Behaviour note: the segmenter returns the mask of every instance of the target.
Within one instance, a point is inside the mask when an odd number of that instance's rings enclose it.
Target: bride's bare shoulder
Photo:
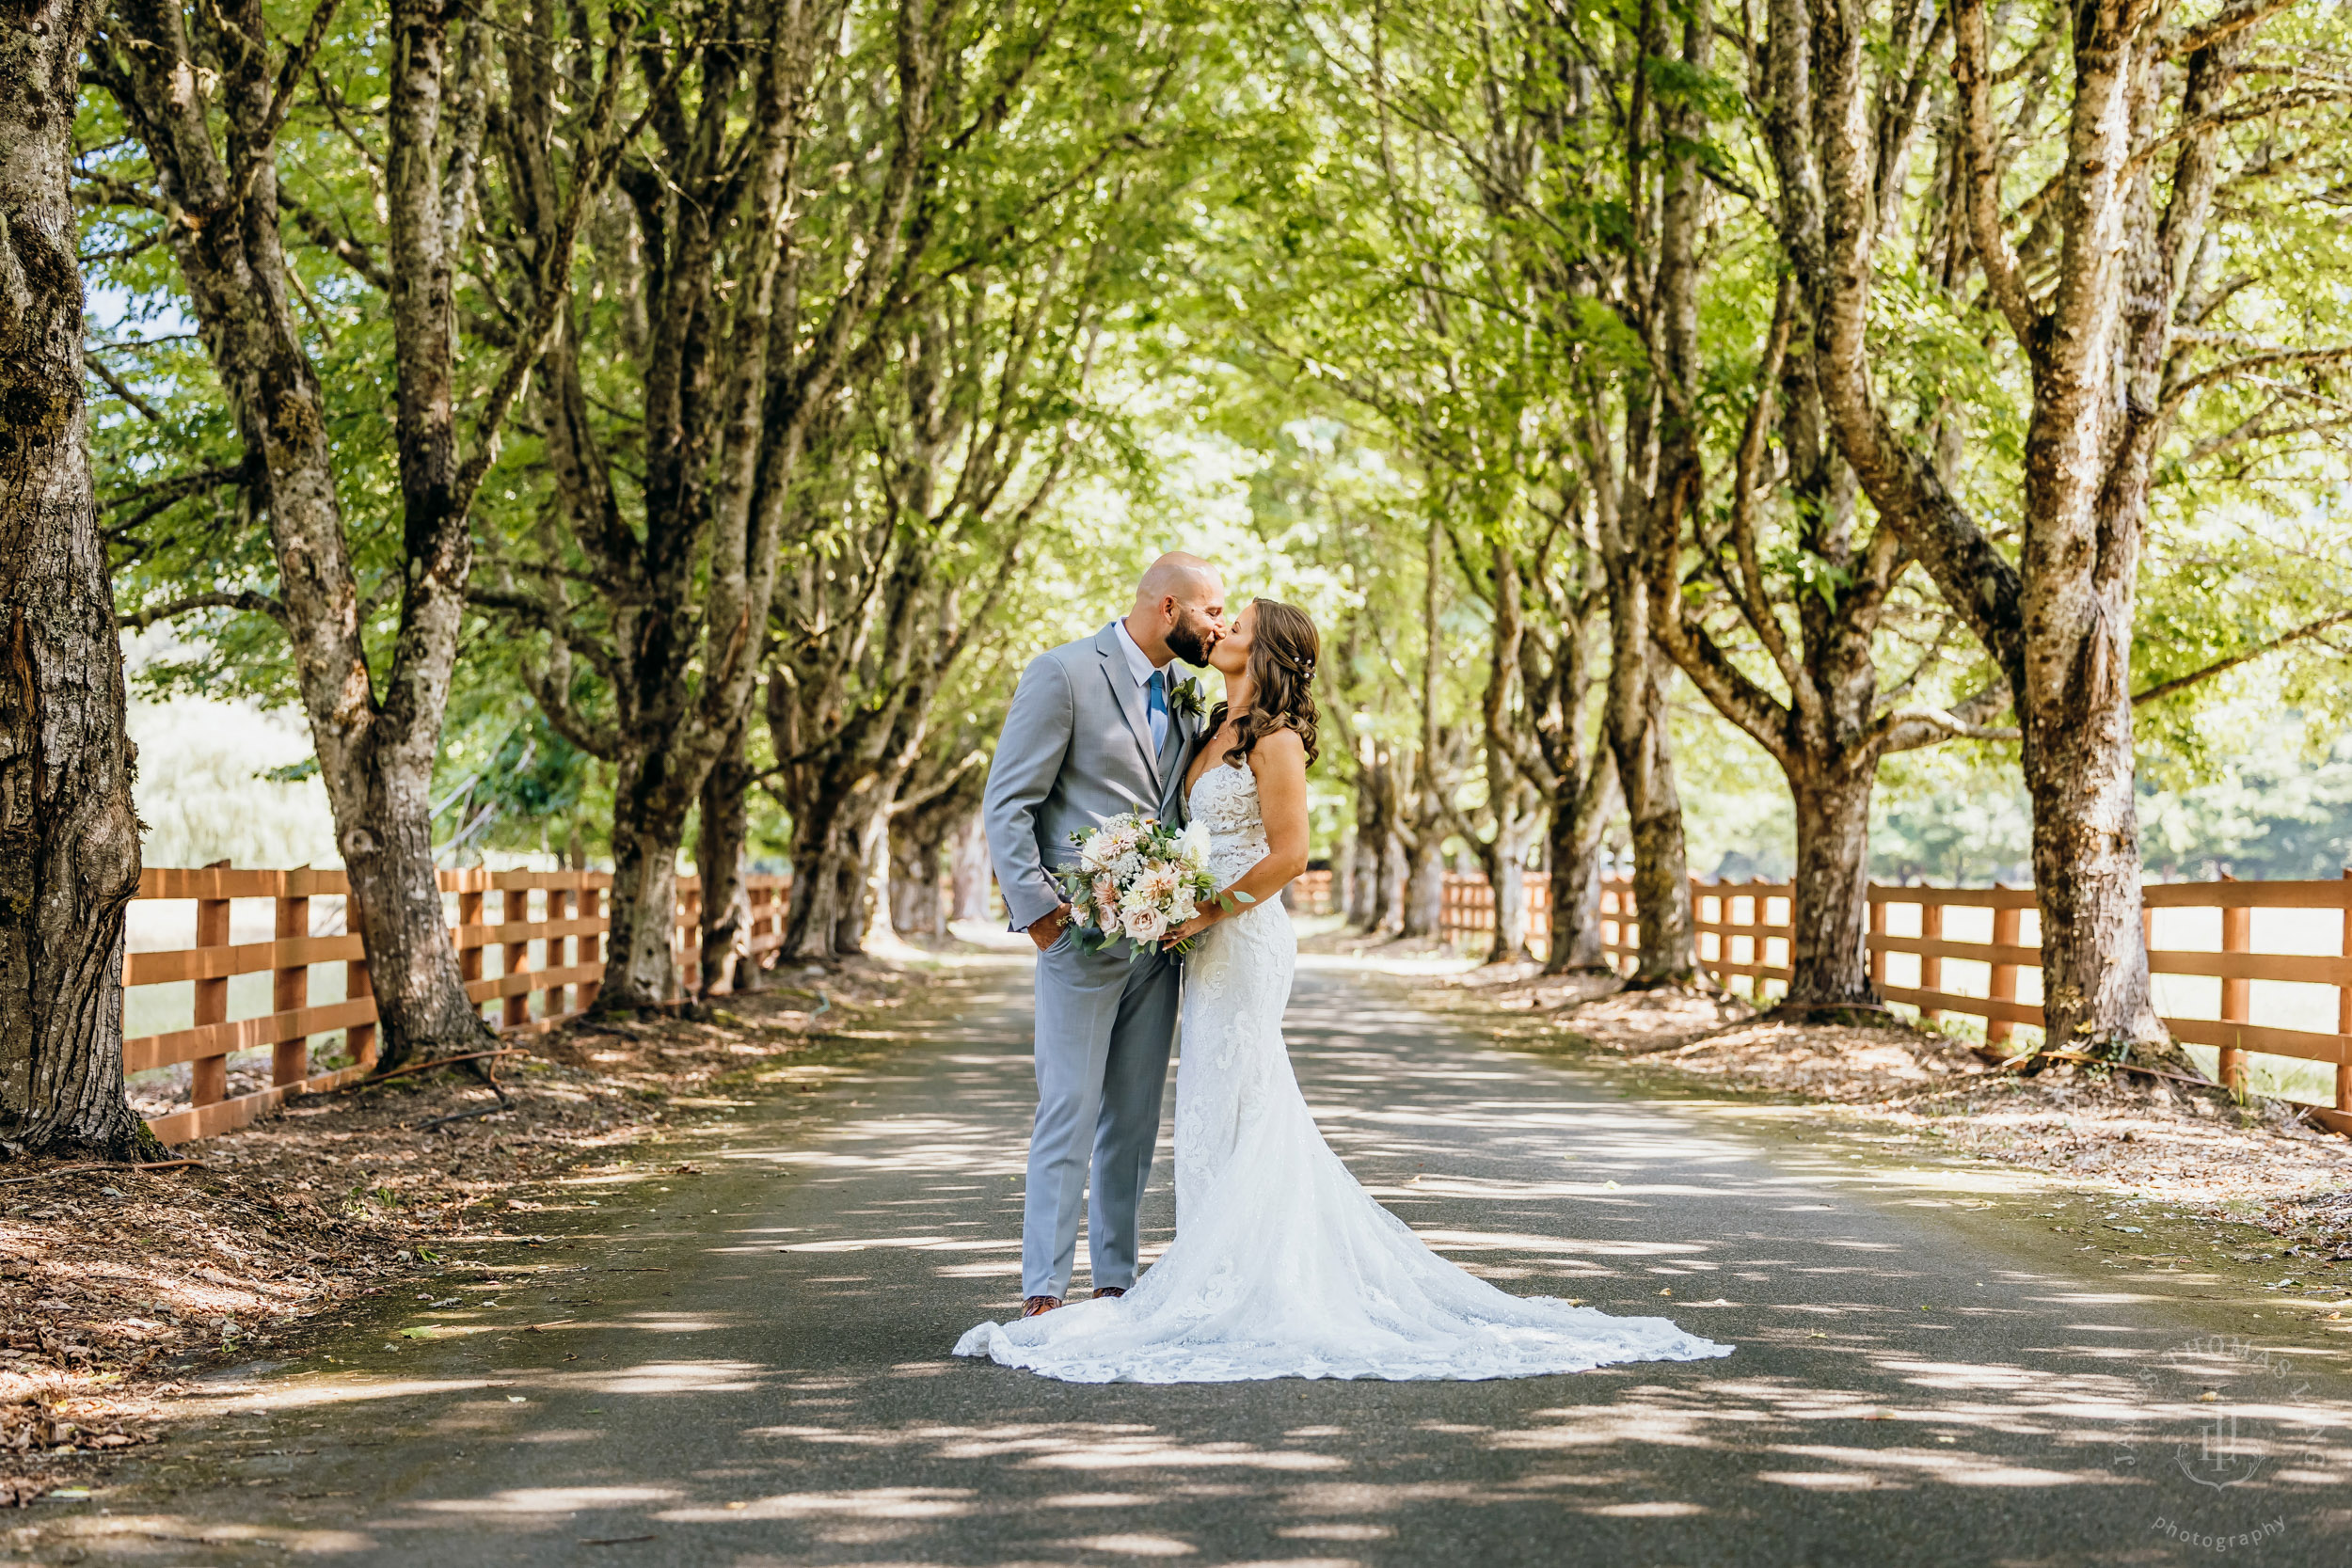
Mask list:
[[[1295,731],[1286,728],[1274,731],[1259,738],[1248,756],[1252,769],[1263,781],[1273,769],[1285,776],[1295,775],[1303,778],[1308,764],[1303,740]]]

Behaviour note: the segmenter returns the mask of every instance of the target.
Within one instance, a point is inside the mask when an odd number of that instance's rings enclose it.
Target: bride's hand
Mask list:
[[[1221,918],[1223,911],[1212,905],[1199,910],[1191,919],[1168,933],[1162,941],[1163,950],[1171,950],[1196,938]]]

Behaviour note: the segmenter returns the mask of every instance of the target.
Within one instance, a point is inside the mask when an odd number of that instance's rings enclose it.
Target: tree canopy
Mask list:
[[[1861,891],[1869,871],[2035,877],[2060,1032],[2156,1049],[2145,996],[2105,976],[2137,949],[2137,877],[2208,851],[2253,866],[2313,864],[2352,847],[2337,823],[2352,602],[2348,488],[2352,23],[2336,8],[2233,0],[1986,7],[1979,0],[1273,5],[674,0],[660,6],[126,0],[92,37],[73,137],[99,494],[123,624],[173,627],[139,682],[304,706],[350,861],[372,811],[447,862],[502,848],[612,857],[621,872],[609,1000],[646,1001],[672,983],[660,919],[681,854],[722,880],[756,859],[791,863],[795,955],[852,952],[893,919],[892,879],[936,879],[1026,658],[1109,619],[1149,553],[1182,546],[1219,561],[1234,594],[1294,600],[1323,623],[1328,731],[1316,825],[1362,923],[1426,933],[1448,861],[1478,863],[1502,890],[1494,958],[1524,948],[1523,871],[1550,877],[1555,968],[1597,961],[1589,889],[1610,854],[1629,859],[1644,911],[1639,984],[1692,978],[1686,873],[1736,852],[1794,872],[1798,1001],[1867,1005]],[[2229,787],[2280,800],[2277,859],[2221,825]]]

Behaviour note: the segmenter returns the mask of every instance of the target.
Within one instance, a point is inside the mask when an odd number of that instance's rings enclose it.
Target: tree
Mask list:
[[[1987,650],[2013,693],[2034,815],[2033,857],[2042,946],[2047,1038],[2072,1049],[2165,1058],[2173,1049],[2151,1002],[2141,919],[2130,675],[2135,610],[2154,462],[2186,403],[2233,377],[2340,361],[2349,351],[2333,344],[2251,343],[2222,325],[2245,285],[2220,272],[2238,246],[2212,222],[2217,193],[2232,175],[2228,127],[2342,96],[2286,86],[2295,73],[2250,55],[2253,40],[2281,7],[2249,3],[2186,23],[2174,4],[2095,4],[2069,11],[2005,11],[2001,42],[2018,34],[2017,62],[1994,64],[1995,28],[1980,0],[1953,0],[1949,146],[1925,231],[1947,244],[1948,288],[1974,272],[2030,390],[2020,463],[2007,498],[2020,523],[2013,559],[1931,456],[1941,420],[1931,399],[1907,430],[1874,372],[1869,312],[1889,244],[1908,216],[1900,151],[1915,135],[1918,98],[1888,87],[1934,55],[1937,39],[1890,54],[1875,41],[1882,25],[1863,8],[1776,0],[1770,9],[1768,138],[1778,183],[1779,229],[1817,335],[1817,372],[1829,422],[1868,497]],[[2265,180],[2279,167],[2276,134],[2243,150],[2245,174]],[[2056,121],[2043,133],[2040,107],[2054,87]],[[2009,201],[2021,175],[2032,190],[2020,210]]]
[[[803,960],[856,952],[891,924],[892,822],[925,800],[934,704],[1007,599],[1036,533],[1070,481],[1112,467],[1125,444],[1095,385],[1106,316],[1145,304],[1177,194],[1192,176],[1200,136],[1167,112],[1173,82],[1201,55],[1190,28],[1147,12],[1055,13],[1019,51],[960,50],[941,81],[940,118],[956,129],[926,154],[914,248],[839,417],[816,438],[773,605],[766,704],[774,759],[771,789],[791,818],[795,882],[783,951]]]
[[[502,363],[477,400],[469,451],[461,440],[456,377],[456,244],[480,198],[482,134],[491,115],[493,23],[413,0],[397,0],[389,16],[393,59],[378,177],[384,252],[284,192],[278,160],[298,95],[322,70],[338,7],[322,0],[298,41],[272,50],[270,19],[260,0],[184,8],[174,0],[131,0],[90,45],[90,68],[131,134],[138,159],[116,156],[87,179],[92,199],[128,213],[168,249],[244,451],[236,477],[268,523],[277,574],[275,591],[204,592],[141,608],[127,625],[210,608],[261,611],[283,630],[332,809],[378,1012],[381,1066],[478,1045],[486,1032],[460,976],[436,878],[431,812],[432,780],[466,607],[473,504],[497,453],[499,436],[566,290],[579,219],[609,170],[626,23],[616,19],[601,64],[564,119],[570,192],[551,176],[543,193],[558,214],[527,262],[538,294],[506,327]],[[284,235],[298,226],[389,299],[401,542],[372,586],[345,511],[331,398],[311,355],[301,313],[311,308]],[[559,53],[593,64],[594,50],[557,41],[543,11],[538,45],[509,46],[522,87],[500,104],[501,118],[552,133]],[[347,126],[331,89],[319,112]],[[373,625],[387,601],[397,605],[389,628]]]
[[[1867,949],[1869,801],[1882,757],[1984,730],[2009,703],[2008,686],[1998,680],[1948,709],[1898,701],[1920,686],[1940,692],[1944,612],[1903,600],[1899,585],[1914,559],[1892,527],[1863,527],[1850,473],[1837,457],[1823,419],[1809,335],[1795,343],[1796,291],[1783,284],[1756,372],[1754,394],[1731,467],[1731,490],[1721,526],[1711,531],[1694,516],[1690,543],[1661,538],[1651,558],[1657,640],[1710,704],[1766,751],[1785,773],[1794,807],[1796,855],[1790,893],[1790,980],[1781,1007],[1792,1013],[1879,1005]],[[1928,628],[1913,668],[1887,691],[1879,683],[1881,627],[1905,613]],[[1758,492],[1767,483],[1768,432],[1777,432],[1788,506],[1769,509]],[[1769,674],[1752,674],[1743,663],[1760,653]],[[1783,514],[1770,532],[1759,513]]]
[[[901,783],[889,816],[889,923],[898,936],[928,942],[946,937],[951,911],[940,895],[949,841],[978,810],[984,792],[989,755],[982,744],[1001,727],[1002,712],[992,710],[978,721],[934,736]]]
[[[676,860],[688,817],[718,761],[739,742],[755,686],[791,498],[813,425],[833,415],[844,374],[901,284],[928,150],[945,131],[935,92],[960,36],[953,7],[906,0],[885,11],[762,0],[747,8],[722,7],[663,42],[641,125],[616,175],[627,207],[597,229],[589,248],[599,298],[568,317],[547,351],[536,388],[549,483],[546,507],[516,519],[475,601],[511,617],[546,643],[528,678],[549,720],[576,744],[614,765],[614,884],[607,969],[596,1006],[623,1011],[661,1002],[670,991]],[[548,126],[517,119],[508,151],[523,173],[502,219],[525,258],[556,242],[565,220],[552,198]],[[823,199],[809,199],[812,150],[839,155]],[[517,292],[535,308],[545,300],[528,277]]]
[[[1598,898],[1602,836],[1620,801],[1615,761],[1601,740],[1594,713],[1596,641],[1607,630],[1608,602],[1603,569],[1585,531],[1585,507],[1571,467],[1554,451],[1547,465],[1558,477],[1549,505],[1530,493],[1531,512],[1541,530],[1531,542],[1503,528],[1488,531],[1484,562],[1457,539],[1464,575],[1486,596],[1493,615],[1488,680],[1482,706],[1489,781],[1517,776],[1548,806],[1546,852],[1550,937],[1543,958],[1545,974],[1603,972],[1607,967],[1601,939]],[[1488,961],[1515,959],[1524,951],[1527,912],[1523,893],[1506,910],[1503,879],[1524,873],[1491,847],[1504,837],[1499,830],[1488,839],[1473,833],[1497,889],[1497,932]]]
[[[1703,5],[1674,17],[1654,5],[1632,16],[1486,8],[1396,15],[1380,8],[1310,23],[1304,40],[1321,61],[1331,113],[1359,148],[1365,184],[1392,219],[1374,253],[1386,261],[1383,293],[1416,298],[1432,327],[1408,345],[1452,372],[1423,426],[1438,446],[1423,458],[1489,487],[1521,440],[1515,419],[1478,419],[1468,407],[1495,377],[1481,372],[1542,355],[1541,377],[1504,404],[1561,428],[1580,462],[1577,489],[1591,509],[1590,542],[1600,557],[1612,633],[1601,720],[1631,828],[1640,923],[1635,986],[1681,985],[1698,977],[1679,797],[1663,718],[1666,673],[1652,637],[1655,541],[1675,532],[1697,504],[1707,371],[1696,332],[1702,278],[1703,186],[1716,162],[1711,16]],[[1548,766],[1516,771],[1529,711],[1507,693],[1516,672],[1490,659],[1492,712],[1522,736],[1488,748],[1508,777],[1487,779],[1496,799],[1550,775],[1553,812],[1583,793]],[[1391,397],[1380,406],[1393,420],[1406,400]]]
[[[120,990],[125,911],[140,879],[139,827],[132,804],[133,750],[124,728],[125,689],[90,464],[83,347],[83,293],[68,169],[78,61],[93,12],[82,0],[49,0],[0,21],[0,627],[7,674],[0,678],[0,1147],[13,1152],[81,1152],[119,1159],[152,1142],[124,1100]]]
[[[818,959],[861,951],[875,922],[888,929],[889,825],[902,790],[928,749],[931,703],[1007,593],[1020,563],[1023,540],[1062,478],[1072,445],[1065,436],[1036,467],[1025,461],[1030,443],[1047,435],[1026,395],[986,372],[991,362],[1016,382],[1021,372],[981,343],[966,341],[967,360],[946,327],[925,335],[905,366],[904,404],[876,410],[877,451],[860,499],[843,498],[839,531],[795,564],[765,691],[775,765],[771,788],[791,817],[795,882],[786,935],[787,956]],[[852,464],[835,462],[835,476],[854,475]]]

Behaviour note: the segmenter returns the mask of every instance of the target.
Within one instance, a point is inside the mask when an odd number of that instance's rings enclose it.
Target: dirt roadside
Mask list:
[[[2317,1329],[2352,1334],[2352,1140],[2313,1128],[2280,1101],[2234,1101],[2225,1091],[2059,1065],[2028,1079],[1987,1062],[1967,1040],[1892,1020],[1883,1028],[1792,1023],[1759,1016],[1737,998],[1621,991],[1607,978],[1544,977],[1523,965],[1419,979],[1422,1004],[1474,1022],[1501,1047],[1599,1068],[1643,1092],[1720,1102],[1797,1137],[1845,1147],[1847,1158],[1981,1167],[1989,1178],[2017,1177],[2049,1200],[2034,1217],[2078,1250],[2101,1253],[2112,1266],[2208,1274],[2241,1287]]]
[[[175,1400],[210,1368],[282,1357],[385,1294],[488,1243],[530,1243],[534,1214],[564,1180],[659,1155],[660,1144],[751,1095],[808,1092],[892,1044],[889,1016],[922,987],[922,966],[859,958],[772,979],[769,991],[724,998],[707,1012],[577,1025],[523,1043],[523,1053],[497,1059],[494,1086],[459,1066],[301,1100],[248,1129],[171,1150],[199,1164],[158,1170],[23,1161],[0,1168],[0,1507],[79,1493],[103,1482],[110,1459],[160,1437]]]

